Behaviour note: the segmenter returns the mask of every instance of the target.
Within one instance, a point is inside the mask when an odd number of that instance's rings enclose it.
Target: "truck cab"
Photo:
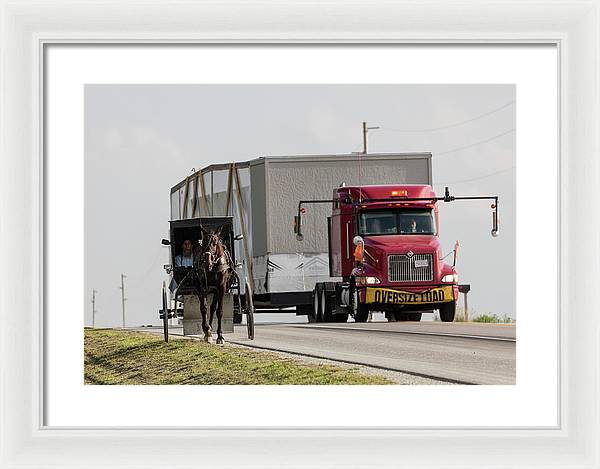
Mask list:
[[[329,222],[329,239],[330,273],[332,277],[342,277],[347,290],[346,295],[348,305],[357,322],[365,322],[370,311],[384,311],[388,320],[420,320],[422,312],[439,309],[441,321],[450,321],[454,319],[456,301],[458,297],[458,276],[454,267],[445,263],[439,240],[439,216],[436,196],[430,185],[374,185],[370,186],[344,186],[334,189],[332,213]]]

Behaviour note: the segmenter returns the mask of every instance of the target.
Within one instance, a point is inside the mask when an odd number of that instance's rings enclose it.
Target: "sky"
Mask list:
[[[120,277],[124,273],[126,327],[158,323],[162,282],[168,280],[162,266],[168,263],[169,250],[159,242],[168,235],[170,188],[195,170],[214,163],[245,161],[264,155],[341,154],[362,151],[362,121],[381,128],[369,132],[368,152],[432,152],[434,190],[441,195],[446,184],[453,195],[499,195],[500,237],[491,238],[491,211],[488,201],[440,203],[440,240],[446,254],[460,241],[457,265],[461,283],[470,283],[469,304],[470,315],[489,313],[516,318],[515,296],[516,108],[514,84],[469,85],[85,85],[84,289],[86,326],[92,324],[92,290],[96,290],[96,327],[122,325]]]

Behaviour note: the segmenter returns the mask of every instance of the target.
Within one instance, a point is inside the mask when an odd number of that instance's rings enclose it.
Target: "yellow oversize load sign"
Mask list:
[[[446,286],[432,288],[426,291],[417,293],[383,288],[367,288],[366,295],[366,303],[406,304],[421,304],[434,303],[449,302],[454,300],[453,295],[453,287],[450,285]]]

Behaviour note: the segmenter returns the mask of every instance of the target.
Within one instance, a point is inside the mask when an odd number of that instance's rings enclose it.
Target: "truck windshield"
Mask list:
[[[360,212],[359,217],[359,234],[364,235],[417,234],[436,234],[436,229],[433,214],[431,209],[421,210],[423,209],[398,209],[396,210],[373,210]]]

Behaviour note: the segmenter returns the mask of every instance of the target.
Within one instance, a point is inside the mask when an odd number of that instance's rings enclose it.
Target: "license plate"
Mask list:
[[[429,265],[429,263],[427,259],[416,259],[414,262],[414,266],[417,268],[424,267],[428,267]]]
[[[408,304],[426,304],[447,302],[454,301],[453,292],[453,286],[436,287],[422,292],[412,292],[382,288],[367,288],[366,295],[366,303],[399,304],[397,305]]]

